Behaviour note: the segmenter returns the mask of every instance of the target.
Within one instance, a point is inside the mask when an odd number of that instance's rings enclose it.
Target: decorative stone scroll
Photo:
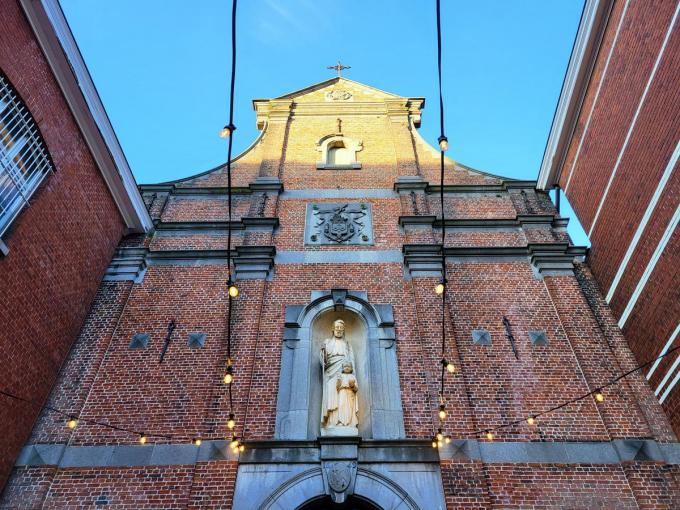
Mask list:
[[[371,205],[367,203],[356,203],[347,202],[343,203],[312,203],[307,205],[305,232],[305,244],[310,245],[369,245],[373,244],[372,219]]]

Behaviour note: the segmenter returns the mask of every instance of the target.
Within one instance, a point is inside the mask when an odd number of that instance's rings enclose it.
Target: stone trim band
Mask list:
[[[458,440],[437,450],[431,448],[429,440],[381,441],[362,441],[358,448],[358,462],[427,462],[436,463],[440,460],[469,461],[480,461],[484,463],[591,464],[620,464],[626,462],[660,462],[670,465],[680,465],[680,443],[660,443],[653,440],[621,439],[610,441],[574,442],[482,442],[475,440]],[[316,441],[264,441],[247,443],[247,450],[239,458],[231,452],[227,441],[204,441],[200,447],[189,444],[122,445],[112,446],[68,446],[64,444],[38,444],[24,446],[15,465],[21,467],[54,466],[66,468],[121,467],[138,466],[187,465],[216,460],[237,460],[242,464],[314,463],[322,460],[322,447]]]

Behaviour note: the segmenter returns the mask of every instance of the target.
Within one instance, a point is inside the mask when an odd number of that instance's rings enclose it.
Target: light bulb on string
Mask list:
[[[443,444],[442,441],[437,441],[437,447],[440,448],[444,445]]]
[[[531,416],[529,416],[526,421],[527,421],[527,424],[530,425],[530,426],[535,424],[535,417]]]
[[[602,402],[604,401],[604,397],[603,393],[599,390],[597,390],[594,392],[594,396],[597,402]]]
[[[438,442],[435,440],[433,440],[431,444],[433,448],[437,448],[438,446]]]
[[[228,293],[231,298],[237,298],[239,294],[239,290],[237,286],[235,285],[233,281],[229,280],[227,283],[228,289]]]
[[[439,419],[442,420],[442,421],[446,419],[447,415],[445,405],[442,403],[439,407],[439,413],[438,411]]]
[[[78,420],[74,417],[72,417],[68,420],[67,424],[68,428],[73,430],[74,429],[76,428],[78,424]]]
[[[228,385],[232,383],[234,378],[233,375],[233,369],[230,363],[226,368],[226,372],[224,376],[224,383]]]
[[[486,434],[486,439],[490,441],[493,441],[494,437],[494,435],[491,431],[487,431]]]
[[[438,139],[439,146],[441,151],[443,152],[447,151],[449,147],[448,140],[446,136],[442,135]]]
[[[454,373],[455,371],[455,366],[444,358],[441,361],[442,366],[450,373]]]
[[[444,438],[443,434],[441,429],[438,429],[438,431],[436,435],[436,438],[438,442],[441,442]]]
[[[192,444],[196,446],[200,446],[202,444],[202,440],[200,438],[196,438],[192,440]]]
[[[245,445],[241,443],[238,447],[238,451],[242,453],[245,449]]]
[[[232,135],[233,131],[235,131],[236,127],[232,124],[228,124],[230,125],[226,125],[220,130],[219,134],[220,138],[226,139],[227,138]]]
[[[441,295],[444,293],[445,289],[446,280],[444,279],[442,279],[435,287],[435,292],[437,295]]]
[[[236,436],[234,434],[229,445],[232,450],[235,449],[237,449],[239,445],[239,442]]]
[[[445,442],[446,444],[450,444],[451,440],[451,438],[447,436],[445,438]]]
[[[147,436],[143,433],[139,435],[139,443],[143,445],[146,444],[147,440]]]
[[[235,426],[235,417],[233,413],[230,413],[229,416],[229,420],[228,418],[227,425],[228,429],[233,430]]]

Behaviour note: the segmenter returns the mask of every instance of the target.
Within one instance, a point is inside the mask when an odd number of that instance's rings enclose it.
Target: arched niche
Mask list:
[[[359,397],[360,401],[359,428],[360,436],[365,439],[397,439],[405,437],[397,361],[392,305],[369,304],[366,292],[354,292],[341,289],[334,289],[330,291],[314,291],[307,305],[286,305],[286,313],[277,402],[277,411],[275,435],[276,439],[316,439],[320,433],[321,376],[319,353],[320,343],[331,334],[331,324],[338,317],[346,321],[346,335],[355,352],[357,377],[360,388]]]
[[[368,327],[363,317],[350,308],[345,307],[341,310],[336,310],[332,307],[320,312],[313,318],[310,329],[312,352],[309,372],[311,381],[319,381],[319,384],[310,384],[310,410],[308,424],[308,437],[317,437],[319,433],[322,393],[321,381],[322,377],[320,358],[318,354],[325,339],[331,337],[334,320],[340,319],[345,322],[345,338],[353,349],[355,360],[354,375],[356,376],[359,387],[358,397],[359,401],[358,419],[359,423],[359,436],[366,438],[371,437],[370,388],[370,376],[368,334]]]
[[[323,136],[317,143],[317,149],[321,154],[321,159],[317,164],[317,169],[361,169],[361,164],[358,160],[357,153],[363,149],[362,141],[347,137],[341,134]]]

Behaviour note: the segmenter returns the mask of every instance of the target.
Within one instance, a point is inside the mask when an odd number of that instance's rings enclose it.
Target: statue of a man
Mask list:
[[[357,401],[355,397],[351,399],[340,398],[340,393],[347,390],[347,373],[351,374],[354,370],[355,364],[352,348],[344,337],[345,327],[344,321],[336,320],[333,324],[333,336],[324,340],[320,353],[320,360],[322,367],[322,390],[321,435],[358,435],[356,414],[358,409]],[[351,389],[355,394],[358,388],[355,376],[351,375],[353,380]]]

